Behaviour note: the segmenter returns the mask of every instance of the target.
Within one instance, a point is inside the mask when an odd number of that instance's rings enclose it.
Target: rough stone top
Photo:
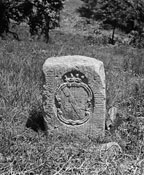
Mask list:
[[[69,65],[71,68],[71,65],[86,65],[84,66],[88,65],[91,66],[89,65],[94,66],[92,65],[99,67],[102,65],[103,67],[103,62],[100,61],[94,58],[84,56],[78,55],[73,55],[75,56],[68,55],[68,56],[52,57],[49,58],[45,61],[44,66],[45,67],[49,66],[53,65],[51,66],[58,65]]]
[[[104,83],[105,78],[104,67],[103,62],[94,58],[78,55],[68,55],[68,56],[52,57],[48,58],[45,62],[43,66],[43,70],[46,70],[49,66],[49,68],[52,67],[58,66],[59,67],[65,67],[69,68],[74,67],[72,68],[76,67],[76,68],[80,66],[89,66],[93,68],[99,75],[100,76],[102,81],[103,87],[105,87],[105,81]]]

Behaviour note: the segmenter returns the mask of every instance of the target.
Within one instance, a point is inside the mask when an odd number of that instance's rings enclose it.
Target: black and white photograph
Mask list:
[[[0,175],[144,175],[144,0],[0,0]]]

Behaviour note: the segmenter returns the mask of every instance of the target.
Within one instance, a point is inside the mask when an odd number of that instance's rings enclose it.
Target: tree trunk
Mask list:
[[[45,17],[45,21],[46,25],[45,23],[45,29],[44,33],[45,35],[46,43],[48,43],[49,39],[49,33],[50,25],[49,27],[50,23],[50,18],[46,13]]]
[[[111,44],[114,45],[115,44],[114,37],[116,26],[117,25],[114,25],[112,35],[111,40]]]

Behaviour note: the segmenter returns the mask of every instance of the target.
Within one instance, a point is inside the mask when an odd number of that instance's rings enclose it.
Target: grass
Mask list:
[[[140,174],[141,169],[144,158],[143,147],[143,133],[138,137],[139,128],[136,122],[131,119],[133,117],[142,117],[144,112],[143,103],[143,94],[144,96],[143,85],[142,56],[144,51],[123,46],[117,47],[104,47],[96,45],[90,45],[88,41],[83,37],[79,35],[72,35],[54,31],[51,35],[51,42],[47,45],[41,42],[20,41],[22,42],[12,41],[1,41],[0,48],[0,77],[1,75],[0,90],[1,103],[0,114],[1,119],[0,126],[0,140],[0,151],[6,159],[0,165],[0,170],[2,175],[13,174],[68,174],[80,174],[84,175],[93,174]],[[115,128],[113,134],[106,132],[106,138],[101,142],[115,141],[119,143],[123,149],[123,153],[111,160],[102,161],[98,155],[98,145],[97,141],[91,140],[84,142],[79,141],[77,137],[72,135],[68,136],[55,135],[52,130],[48,134],[48,138],[41,132],[38,134],[31,130],[25,127],[29,114],[33,106],[38,106],[43,103],[41,98],[42,78],[42,66],[45,60],[49,57],[53,56],[70,55],[83,55],[93,57],[103,61],[105,66],[107,89],[107,108],[113,105],[118,105],[120,113],[124,119],[131,118],[126,122],[122,123],[119,128]],[[133,132],[134,127],[136,131]]]
[[[144,174],[144,131],[143,127],[144,105],[144,56],[144,50],[130,47],[126,45],[121,45],[111,46],[107,44],[107,40],[103,37],[95,38],[77,33],[63,32],[58,29],[50,33],[51,38],[48,45],[39,40],[39,42],[28,39],[28,34],[21,35],[22,41],[18,42],[12,39],[4,40],[0,40],[0,174],[5,175],[93,175],[140,175]],[[47,138],[42,131],[37,133],[30,129],[25,127],[30,112],[34,105],[37,109],[42,103],[42,96],[41,98],[43,78],[42,77],[42,66],[45,60],[52,56],[61,56],[63,55],[82,55],[96,58],[104,62],[106,77],[107,110],[115,104],[118,108],[122,122],[118,122],[112,132],[106,131],[105,138],[101,138],[99,141],[95,140],[81,140],[74,135],[56,135],[52,129],[49,130]],[[100,157],[100,147],[101,143],[106,143],[111,141],[118,142],[124,151],[118,155],[112,157]]]

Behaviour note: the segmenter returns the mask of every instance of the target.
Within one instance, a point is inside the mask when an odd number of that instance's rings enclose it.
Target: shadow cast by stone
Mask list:
[[[37,132],[41,131],[46,134],[47,130],[47,127],[46,122],[44,118],[44,113],[43,111],[39,111],[39,110],[34,109],[30,111],[29,116],[27,120],[26,125],[27,128],[31,128],[33,131]]]

